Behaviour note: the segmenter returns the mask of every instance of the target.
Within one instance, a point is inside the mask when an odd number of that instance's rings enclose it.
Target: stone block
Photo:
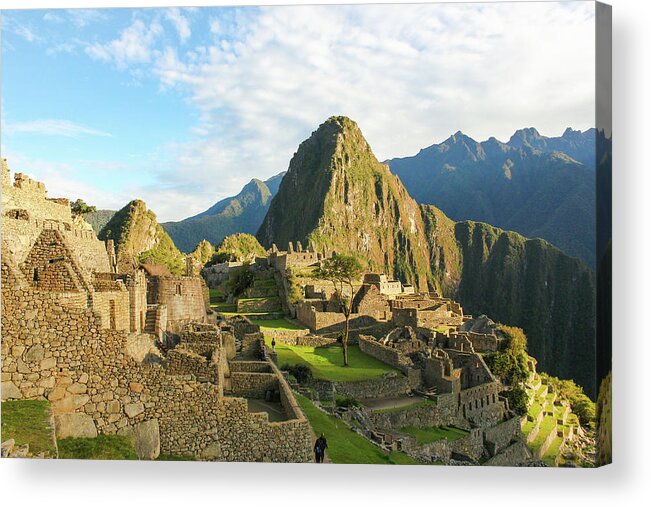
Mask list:
[[[128,436],[133,439],[136,453],[141,460],[154,460],[160,455],[160,435],[158,419],[151,419],[132,426],[121,428],[117,433]]]
[[[53,403],[52,404],[52,411],[54,415],[58,415],[66,413],[70,413],[81,407],[86,404],[89,400],[88,396],[84,394],[77,395],[71,395]]]
[[[53,368],[56,367],[57,361],[55,357],[44,358],[40,363],[40,370],[48,370]]]
[[[24,360],[27,362],[37,362],[43,360],[44,356],[44,347],[40,344],[36,344],[29,348],[24,355]]]
[[[140,402],[136,402],[138,403],[132,403],[125,405],[124,410],[126,414],[129,418],[132,418],[144,412],[144,405]]]
[[[68,386],[67,390],[69,393],[78,394],[82,394],[86,393],[87,388],[85,384],[78,383],[74,383],[69,386]]]
[[[98,433],[93,419],[90,415],[82,413],[69,413],[55,416],[55,425],[57,438],[62,439],[68,437],[72,437],[77,438],[81,437],[92,438],[96,437]]]
[[[23,395],[16,385],[11,381],[5,381],[7,382],[2,382],[1,387],[1,397],[2,401],[13,399],[22,399]]]

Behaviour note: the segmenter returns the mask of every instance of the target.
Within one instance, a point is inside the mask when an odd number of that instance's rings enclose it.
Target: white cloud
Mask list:
[[[34,30],[31,26],[23,25],[18,23],[14,28],[14,33],[15,33],[24,39],[29,42],[40,42],[42,39]]]
[[[197,190],[234,193],[251,177],[267,177],[285,169],[298,144],[327,117],[340,113],[356,119],[379,159],[409,155],[460,130],[480,140],[493,136],[506,140],[518,128],[535,125],[544,134],[559,135],[567,125],[586,129],[594,124],[594,37],[591,4],[530,3],[532,4],[458,4],[277,7],[238,11],[236,17],[228,19],[230,38],[220,35],[224,24],[215,18],[208,23],[217,40],[200,55],[194,51],[190,57],[168,47],[155,62],[154,70],[164,86],[185,90],[202,117],[193,131],[201,137],[197,141],[172,147],[178,160],[174,168],[159,177],[178,184],[192,180]]]
[[[110,137],[112,134],[96,129],[75,123],[68,120],[54,119],[41,119],[32,121],[8,123],[4,126],[4,130],[9,134],[16,133],[24,133],[72,137],[77,137],[81,135],[87,135],[105,137]]]
[[[191,35],[190,22],[188,18],[182,15],[179,8],[171,8],[166,10],[165,16],[174,26],[178,33],[180,41],[184,44]]]
[[[142,20],[137,19],[128,27],[121,32],[119,37],[105,44],[97,43],[92,44],[86,47],[86,52],[91,58],[111,62],[115,64],[118,68],[125,68],[131,64],[141,64],[149,62],[152,57],[155,40],[163,33],[162,27],[156,20],[147,26]]]

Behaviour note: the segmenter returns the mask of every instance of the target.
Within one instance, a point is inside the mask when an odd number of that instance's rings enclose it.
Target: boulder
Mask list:
[[[154,460],[160,455],[160,436],[158,419],[151,419],[132,426],[123,428],[117,434],[129,436],[134,442],[135,451],[140,460]]]
[[[137,403],[133,403],[127,404],[125,405],[124,410],[126,414],[129,418],[132,418],[144,412],[144,405],[140,402],[135,402]]]
[[[15,384],[11,381],[5,381],[7,382],[2,382],[1,387],[1,397],[2,401],[13,399],[22,399],[23,395]]]
[[[40,344],[36,344],[28,349],[24,356],[24,360],[27,362],[40,362],[44,357],[44,347]]]
[[[93,438],[97,436],[97,430],[93,419],[90,415],[83,413],[69,413],[55,416],[55,425],[57,438],[62,439],[68,437],[72,437],[76,438],[81,437]]]

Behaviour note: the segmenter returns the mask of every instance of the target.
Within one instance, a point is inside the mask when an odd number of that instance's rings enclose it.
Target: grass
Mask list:
[[[48,455],[55,456],[56,452],[52,433],[53,429],[50,425],[50,411],[48,402],[39,400],[2,401],[1,440],[5,441],[14,438],[16,445],[29,444],[30,453],[37,454],[44,452]]]
[[[360,351],[359,347],[355,345],[348,345],[348,366],[343,366],[343,356],[342,347],[338,345],[327,347],[292,346],[277,342],[275,349],[278,356],[278,363],[281,367],[286,364],[291,365],[301,364],[309,366],[315,378],[333,381],[357,381],[381,378],[385,373],[393,371],[402,376],[402,373],[390,366]],[[271,338],[266,337],[265,342],[270,348]]]
[[[449,441],[454,441],[462,438],[469,434],[468,432],[458,428],[442,426],[444,427],[417,428],[415,427],[404,427],[399,431],[406,433],[415,437],[419,446],[421,445],[445,439]]]
[[[236,308],[236,305],[232,303],[222,302],[211,303],[211,308],[212,308],[219,312],[228,312],[230,311],[235,312]]]
[[[262,297],[239,298],[238,297],[238,301],[243,302],[267,301],[275,301],[279,300],[279,296],[275,295],[274,296]]]
[[[354,432],[342,421],[319,410],[304,396],[296,394],[297,400],[314,431],[316,435],[324,434],[328,443],[327,455],[333,463],[344,464],[422,464],[403,453],[396,451],[387,453],[358,434]]]
[[[560,449],[563,439],[557,436],[552,442],[543,457],[543,461],[550,466],[554,466],[556,457],[559,453]]]
[[[302,330],[307,328],[299,325],[285,318],[281,318],[277,319],[272,319],[268,320],[262,319],[250,319],[253,324],[260,326],[261,330],[269,329],[278,330]]]
[[[107,460],[136,460],[138,459],[133,446],[133,443],[129,437],[120,435],[99,435],[94,438],[74,438],[70,437],[58,441],[59,457],[63,459],[84,459]]]
[[[395,413],[412,410],[429,406],[436,406],[437,404],[435,400],[424,399],[424,400],[417,402],[412,404],[382,409],[374,410],[374,412],[379,414],[386,413]]]

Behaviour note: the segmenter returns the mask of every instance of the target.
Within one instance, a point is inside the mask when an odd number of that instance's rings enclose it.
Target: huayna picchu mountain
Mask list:
[[[379,163],[355,122],[345,117],[332,117],[320,126],[312,136],[301,144],[290,162],[288,170],[257,234],[258,240],[267,248],[274,243],[284,249],[290,241],[300,241],[317,251],[330,252],[354,251],[365,260],[371,270],[384,270],[423,290],[428,287],[429,259],[419,207],[410,197],[399,179],[391,174],[387,166]]]
[[[436,205],[454,220],[476,220],[518,232],[528,237],[542,237],[571,255],[581,258],[591,267],[595,267],[595,159],[596,155],[595,128],[583,132],[567,129],[561,137],[544,137],[535,128],[519,129],[506,144],[492,137],[485,142],[478,142],[459,131],[443,142],[423,149],[414,156],[387,160],[392,172],[399,176],[407,189],[418,203]]]
[[[470,222],[455,222],[434,206],[416,204],[397,177],[384,165],[378,162],[355,122],[345,117],[332,117],[320,126],[297,150],[257,235],[262,245],[286,248],[289,242],[300,241],[318,251],[358,254],[374,270],[383,271],[419,288],[438,288],[446,296],[456,299],[469,311],[477,314],[484,313],[506,324],[523,327],[529,338],[530,353],[537,358],[540,369],[563,378],[574,378],[593,398],[595,394],[594,306],[594,274],[583,262],[568,255],[544,240],[526,238],[516,232],[507,232],[484,223]]]
[[[114,240],[116,251],[118,270],[124,272],[132,269],[142,263],[152,263],[165,265],[172,274],[185,274],[185,256],[178,250],[170,237],[157,222],[156,216],[152,211],[147,209],[146,204],[140,200],[133,200],[120,210],[114,214],[97,236],[102,240]]]
[[[206,240],[215,245],[219,244],[225,237],[235,233],[244,233],[255,234],[267,211],[272,198],[277,192],[284,173],[280,173],[265,181],[254,179],[244,186],[238,195],[221,200],[204,212],[177,222],[168,222],[161,224],[179,249],[184,252],[191,252],[201,240]]]

